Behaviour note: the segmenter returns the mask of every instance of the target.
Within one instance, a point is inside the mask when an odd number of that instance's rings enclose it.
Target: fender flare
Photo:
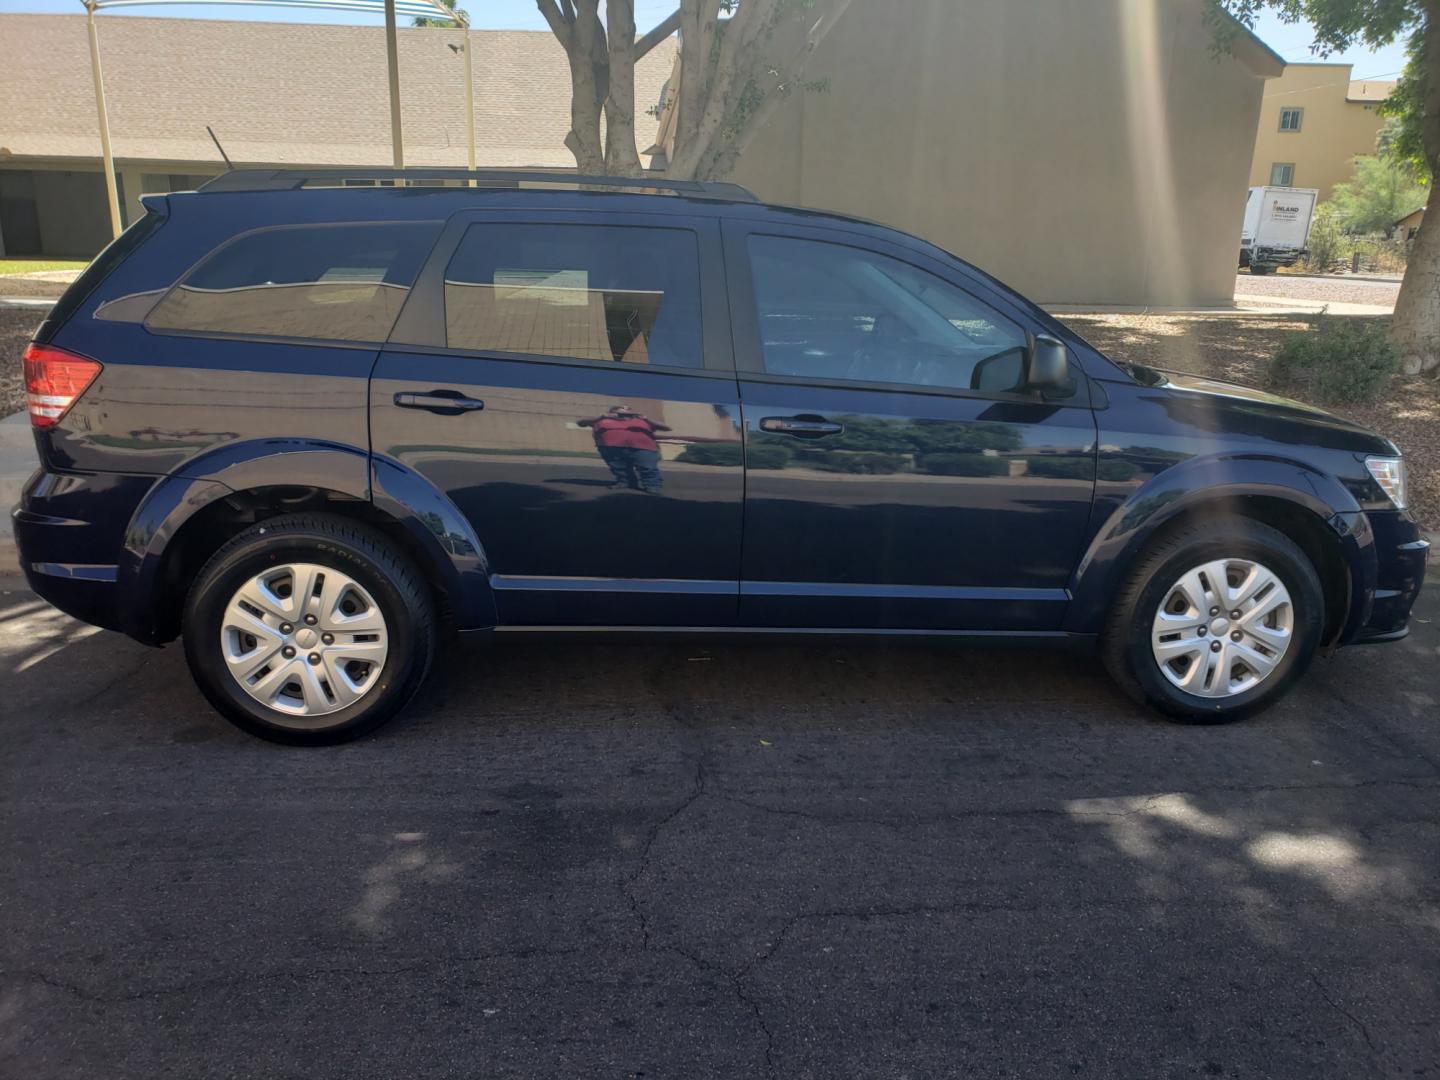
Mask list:
[[[312,487],[369,503],[403,527],[421,558],[421,570],[446,599],[459,629],[487,628],[495,625],[495,603],[490,589],[488,560],[469,523],[445,495],[419,475],[397,463],[342,444],[293,439],[261,439],[221,446],[188,462],[183,473],[162,478],[146,493],[127,526],[117,572],[117,594],[124,630],[140,640],[153,643],[157,640],[155,601],[165,556],[172,540],[195,514],[221,499],[259,488],[281,486]]]
[[[1368,521],[1353,495],[1338,480],[1302,462],[1272,455],[1231,453],[1191,458],[1153,477],[1114,508],[1095,532],[1072,577],[1065,629],[1092,634],[1102,628],[1107,610],[1135,557],[1158,532],[1181,515],[1208,504],[1220,505],[1250,498],[1280,500],[1313,514],[1334,536],[1350,580],[1341,638],[1363,614],[1352,598],[1369,596],[1377,579],[1377,561]]]

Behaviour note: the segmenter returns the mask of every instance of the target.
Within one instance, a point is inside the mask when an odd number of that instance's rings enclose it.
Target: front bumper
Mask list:
[[[1350,643],[1376,643],[1397,640],[1407,635],[1409,615],[1424,582],[1430,545],[1409,513],[1404,511],[1372,511],[1365,514],[1373,534],[1376,559],[1376,581],[1360,626],[1351,638]]]

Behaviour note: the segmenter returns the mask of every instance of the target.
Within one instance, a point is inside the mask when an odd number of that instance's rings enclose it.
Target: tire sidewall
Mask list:
[[[1147,698],[1174,715],[1201,722],[1223,722],[1249,715],[1270,705],[1303,674],[1317,650],[1323,627],[1323,597],[1317,576],[1298,548],[1293,552],[1253,538],[1236,535],[1202,539],[1181,548],[1159,565],[1139,592],[1132,614],[1125,647],[1130,668]],[[1182,575],[1206,562],[1224,558],[1249,560],[1260,563],[1276,574],[1289,592],[1295,616],[1291,643],[1276,670],[1259,685],[1243,693],[1218,700],[1185,693],[1166,679],[1154,657],[1151,644],[1153,620],[1162,601]]]
[[[259,533],[208,569],[196,583],[187,600],[184,623],[184,648],[198,685],[212,705],[243,729],[270,740],[297,744],[345,739],[376,727],[407,701],[418,680],[415,669],[421,662],[415,620],[402,595],[385,571],[363,552],[326,535],[294,531],[270,536]],[[347,573],[370,594],[385,617],[388,643],[387,656],[375,686],[360,700],[325,717],[325,724],[300,727],[287,724],[283,714],[265,708],[239,686],[224,660],[221,643],[221,620],[237,588],[268,568],[296,562],[309,562]]]

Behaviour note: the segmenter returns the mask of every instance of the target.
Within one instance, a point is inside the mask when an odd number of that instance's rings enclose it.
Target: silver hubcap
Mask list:
[[[388,632],[384,617],[371,595],[349,576],[330,567],[298,562],[269,568],[239,587],[226,607],[221,632],[221,649],[231,674],[248,695],[266,707],[301,720],[325,716],[355,703],[376,686],[388,651]]]
[[[1294,614],[1291,598],[1280,578],[1262,564],[1242,559],[1220,559],[1198,566],[1184,574],[1170,589],[1158,608],[1152,626],[1152,653],[1163,675],[1180,690],[1200,697],[1225,698],[1252,690],[1272,674],[1289,648],[1292,638]]]

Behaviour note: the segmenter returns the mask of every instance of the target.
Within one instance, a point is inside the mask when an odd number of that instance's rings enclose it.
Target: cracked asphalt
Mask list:
[[[178,648],[154,651],[64,619],[10,581],[0,606],[0,1077],[296,1077],[655,1078],[1440,1077],[1440,580],[1432,580],[1408,641],[1320,660],[1296,694],[1260,719],[1220,729],[1171,726],[1128,704],[1088,660],[1068,655],[837,642],[493,643],[460,651],[407,717],[366,742],[314,752],[249,740],[211,713],[190,683]]]

